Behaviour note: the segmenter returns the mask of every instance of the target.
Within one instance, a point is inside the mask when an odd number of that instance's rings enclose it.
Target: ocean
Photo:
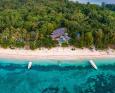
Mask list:
[[[96,70],[89,64],[87,59],[85,60],[40,60],[35,60],[31,61],[33,62],[32,68],[28,70],[27,68],[28,62],[28,60],[22,60],[0,59],[0,93],[115,93],[115,59],[96,59],[94,60],[97,66],[98,66],[98,70]]]

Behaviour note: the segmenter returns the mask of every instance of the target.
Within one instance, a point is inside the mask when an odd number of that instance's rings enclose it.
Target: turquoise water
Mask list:
[[[67,60],[60,61],[56,60],[33,60],[33,65],[31,69],[29,71],[27,68],[28,60],[22,60],[0,59],[0,93],[115,93],[115,59],[102,59],[94,60],[97,65],[99,69],[98,70],[94,70],[90,65],[88,62],[88,60],[73,60],[75,61]]]

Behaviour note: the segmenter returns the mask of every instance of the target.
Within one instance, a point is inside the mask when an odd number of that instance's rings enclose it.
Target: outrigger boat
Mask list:
[[[93,68],[97,70],[98,69],[96,65],[93,60],[89,60],[89,62],[92,66]]]
[[[28,69],[31,69],[32,65],[32,64],[31,60],[28,64]]]

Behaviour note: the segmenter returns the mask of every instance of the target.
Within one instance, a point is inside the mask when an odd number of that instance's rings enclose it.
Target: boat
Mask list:
[[[30,60],[28,64],[28,69],[31,69],[32,65],[32,62]]]
[[[89,60],[89,62],[92,66],[93,68],[97,70],[98,69],[96,65],[93,60]]]

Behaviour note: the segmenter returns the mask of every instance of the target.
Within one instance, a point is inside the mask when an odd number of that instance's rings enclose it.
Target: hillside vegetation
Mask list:
[[[58,45],[58,42],[52,40],[50,36],[53,31],[58,28],[64,27],[68,29],[67,30],[68,34],[71,38],[69,42],[69,45],[82,48],[83,47],[89,47],[94,46],[99,49],[102,49],[113,46],[115,45],[115,12],[105,7],[91,4],[81,4],[77,2],[76,3],[72,2],[70,2],[67,0],[0,0],[0,43],[1,47],[7,48],[8,47],[17,47],[22,48],[20,47],[28,46],[32,49],[43,47],[49,48],[54,47]],[[80,33],[80,37],[78,38],[76,34],[76,33]],[[68,46],[68,44],[65,45]]]

